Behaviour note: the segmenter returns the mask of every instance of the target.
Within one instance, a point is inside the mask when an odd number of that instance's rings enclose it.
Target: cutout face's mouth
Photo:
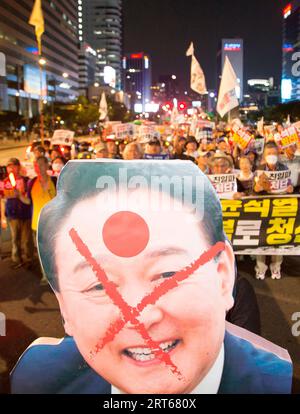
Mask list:
[[[157,358],[155,354],[151,348],[143,347],[132,347],[130,348],[125,348],[122,352],[122,354],[137,362],[146,362],[155,360]],[[159,345],[160,349],[165,353],[169,353],[175,349],[179,344],[181,342],[180,338],[175,340],[164,342],[160,342]]]

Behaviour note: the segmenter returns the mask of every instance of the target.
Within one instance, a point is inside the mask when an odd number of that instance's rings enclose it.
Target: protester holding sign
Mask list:
[[[33,243],[31,229],[31,218],[32,214],[30,206],[26,205],[19,199],[18,194],[26,195],[28,183],[28,178],[21,176],[21,162],[16,158],[11,158],[7,164],[7,172],[10,176],[4,179],[3,186],[3,197],[5,205],[5,217],[2,215],[2,227],[6,228],[8,224],[11,234],[11,239],[12,247],[11,258],[14,265],[17,268],[23,265],[30,267],[33,257]]]
[[[272,175],[267,173],[284,172],[289,172],[288,167],[279,161],[279,149],[275,142],[270,142],[266,144],[264,151],[264,159],[265,163],[258,167],[258,171],[263,171],[267,174],[259,174],[254,188],[255,192],[262,194],[266,194],[279,193],[293,193],[293,187],[289,181],[286,186],[282,183],[278,186],[272,186]],[[280,176],[277,178],[280,179]],[[285,179],[285,177],[282,178]]]
[[[218,151],[212,159],[211,167],[212,171],[212,175],[208,176],[216,191],[220,199],[231,199],[237,192],[237,184],[235,174],[231,171],[233,171],[233,162],[231,157],[224,153]]]
[[[264,156],[265,164],[261,165],[257,170],[267,172],[262,174],[257,178],[254,188],[255,192],[262,194],[272,194],[273,190],[272,183],[270,179],[270,174],[268,178],[267,174],[278,172],[283,172],[284,175],[289,169],[283,164],[279,162],[279,149],[275,142],[268,142],[265,146],[264,152]],[[271,265],[270,263],[271,276],[273,280],[281,279],[281,265],[283,261],[283,256],[278,255],[271,257]],[[266,264],[266,256],[257,256],[256,263],[256,278],[260,280],[264,280],[266,272],[268,268]],[[293,186],[288,182],[286,186],[285,185],[286,190],[284,192],[289,194],[293,193]],[[284,183],[281,187],[284,188]]]
[[[235,199],[238,199],[247,196],[251,195],[253,193],[254,181],[254,174],[252,171],[252,165],[250,159],[246,156],[242,156],[239,161],[240,172],[237,177],[237,187],[238,191],[234,196]]]
[[[294,192],[299,192],[300,180],[300,156],[297,156],[296,153],[297,149],[297,145],[294,144],[286,148],[283,155],[281,157],[281,161],[288,167],[291,172],[291,182],[294,188]]]

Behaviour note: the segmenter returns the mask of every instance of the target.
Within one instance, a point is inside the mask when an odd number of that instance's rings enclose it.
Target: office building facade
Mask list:
[[[103,86],[107,85],[106,78],[106,73],[115,71],[115,89],[121,90],[121,75],[122,49],[123,29],[122,6],[122,0],[78,0],[79,36],[79,40],[87,42],[97,53],[97,63],[96,80]]]
[[[125,93],[129,95],[131,102],[131,109],[137,112],[146,112],[146,105],[151,103],[151,61],[148,55],[143,52],[127,54],[123,57],[122,68],[123,66],[123,84]]]
[[[219,89],[219,87],[224,65],[226,56],[228,57],[235,72],[240,86],[239,90],[237,90],[237,96],[240,102],[244,101],[243,100],[244,94],[244,44],[243,39],[233,38],[235,39],[222,39],[221,43],[221,47],[218,54],[218,80],[217,85]]]
[[[81,42],[79,49],[79,94],[83,96],[88,96],[88,88],[92,86],[95,82],[96,67],[97,55],[96,51],[89,46],[86,42]]]
[[[78,45],[77,22],[77,0],[43,0],[42,5],[45,24],[45,31],[42,37],[42,57],[47,61],[43,68],[42,82],[40,78],[38,50],[34,27],[29,25],[28,21],[34,4],[34,0],[0,0],[0,49],[4,56],[5,62],[5,80],[1,82],[1,100],[2,110],[17,112],[21,115],[31,116],[38,113],[38,103],[41,93],[45,103],[53,101],[66,102],[72,102],[78,96]]]

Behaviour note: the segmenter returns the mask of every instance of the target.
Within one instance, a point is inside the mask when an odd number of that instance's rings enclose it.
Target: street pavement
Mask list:
[[[26,139],[16,143],[14,140],[8,140],[6,141],[1,141],[0,144],[0,166],[5,166],[8,160],[13,157],[18,158],[22,161],[25,159],[25,155],[26,149],[29,145],[29,144]]]

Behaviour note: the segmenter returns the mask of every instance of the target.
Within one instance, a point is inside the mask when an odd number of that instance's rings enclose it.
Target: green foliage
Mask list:
[[[74,104],[54,104],[54,106],[49,105],[45,110],[45,117],[46,123],[50,125],[52,119],[54,114],[55,120],[56,121],[64,120],[64,126],[71,129],[81,128],[86,129],[90,123],[97,123],[99,118],[99,104],[89,102],[87,98],[83,96],[79,96],[77,100]],[[108,97],[107,99],[108,107],[108,114],[109,120],[127,122],[133,119],[133,116],[122,103],[115,102]]]

